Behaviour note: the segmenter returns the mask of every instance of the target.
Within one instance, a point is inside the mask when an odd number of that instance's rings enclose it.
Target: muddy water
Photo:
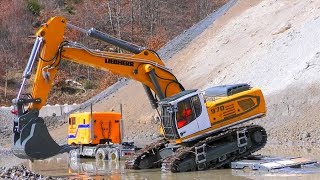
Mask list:
[[[92,178],[97,179],[159,179],[232,179],[245,179],[245,178],[232,175],[232,170],[213,170],[200,172],[196,172],[180,173],[176,174],[168,172],[163,172],[159,169],[145,170],[128,170],[124,168],[124,161],[96,161],[93,159],[82,159],[78,161],[72,162],[68,162],[67,158],[55,158],[48,161],[38,161],[32,164],[29,164],[27,167],[34,171],[44,175],[51,176],[67,177],[71,179],[88,179]]]
[[[29,169],[43,175],[51,176],[64,177],[72,179],[153,179],[184,179],[182,180],[191,179],[228,179],[232,180],[245,179],[320,179],[320,168],[314,165],[304,166],[301,168],[287,168],[279,170],[265,171],[254,171],[249,169],[239,170],[226,169],[212,170],[197,172],[177,173],[163,172],[159,169],[147,170],[128,170],[124,168],[124,161],[96,161],[93,159],[86,159],[70,160],[66,154],[58,157],[52,158],[47,160],[31,162],[25,164]],[[273,146],[265,148],[259,152],[265,155],[290,156],[301,156],[305,158],[309,158],[320,161],[320,148],[306,149],[299,147],[293,147]]]

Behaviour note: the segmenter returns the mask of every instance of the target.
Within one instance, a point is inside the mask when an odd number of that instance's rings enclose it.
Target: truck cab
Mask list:
[[[117,144],[121,143],[121,114],[117,112],[93,112],[92,115],[89,111],[84,113],[79,113],[71,114],[69,118],[68,127],[68,145],[93,145],[104,144],[110,142]]]
[[[122,126],[121,113],[115,112],[86,112],[80,113],[71,114],[69,118],[68,131],[68,145],[75,147],[70,152],[70,157],[72,160],[76,159],[81,156],[86,157],[94,157],[99,160],[114,160],[119,159],[124,156],[128,156],[133,154],[135,152],[136,148],[133,143],[122,142]]]

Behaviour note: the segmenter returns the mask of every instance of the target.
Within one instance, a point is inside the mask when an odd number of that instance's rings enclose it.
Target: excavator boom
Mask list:
[[[89,36],[106,42],[122,48],[134,54],[114,53],[96,50],[92,50],[78,43],[63,41],[63,37],[67,26],[75,29],[75,26],[67,23],[63,17],[55,17],[50,19],[47,23],[40,28],[36,33],[37,39],[41,39],[40,54],[32,92],[32,97],[38,97],[43,100],[39,103],[33,103],[30,108],[40,109],[45,104],[58,69],[58,67],[62,59],[67,60],[86,65],[99,69],[108,70],[116,74],[136,80],[151,88],[158,96],[161,99],[172,95],[181,92],[183,89],[182,85],[177,81],[176,77],[172,74],[170,69],[166,68],[163,62],[155,52],[138,46],[102,33],[92,28],[88,31],[81,29],[82,32]]]

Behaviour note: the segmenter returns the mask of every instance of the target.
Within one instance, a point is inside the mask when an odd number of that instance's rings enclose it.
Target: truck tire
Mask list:
[[[72,171],[70,172],[76,173],[74,172],[79,172],[80,165],[79,167],[80,161],[80,154],[78,149],[73,149],[69,151],[69,162],[68,162],[70,170]]]
[[[107,153],[103,148],[99,148],[96,152],[95,157],[97,160],[106,160],[107,158]]]
[[[115,161],[120,159],[119,153],[117,149],[111,149],[108,154],[108,159],[111,160]]]
[[[69,158],[73,160],[75,160],[79,158],[80,156],[79,150],[77,149],[72,149],[69,153]]]

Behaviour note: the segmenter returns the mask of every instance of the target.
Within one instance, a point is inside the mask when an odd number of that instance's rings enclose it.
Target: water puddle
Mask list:
[[[320,168],[315,165],[306,165],[299,168],[286,168],[268,171],[255,171],[247,168],[239,170],[231,169],[223,169],[194,172],[179,173],[163,172],[159,169],[143,170],[128,170],[124,168],[124,160],[118,161],[97,161],[94,159],[79,159],[71,160],[67,154],[45,160],[26,163],[25,164],[27,168],[37,173],[48,176],[62,177],[66,177],[70,179],[146,179],[159,179],[163,180],[172,179],[226,179],[230,180],[249,179],[305,179],[320,179]],[[290,147],[292,148],[285,148],[287,156],[295,156],[295,153],[305,154],[306,158],[316,158],[315,161],[320,159],[319,153],[313,154],[313,152],[320,152],[316,149],[308,149],[308,150]],[[268,154],[272,155],[277,152],[277,156],[282,155],[278,148],[273,147],[273,148],[270,147],[260,152],[269,152]]]
[[[124,160],[118,161],[97,161],[94,159],[86,159],[70,160],[67,158],[57,157],[59,158],[52,158],[48,160],[38,161],[31,163],[26,164],[27,168],[37,173],[48,176],[62,177],[66,177],[70,179],[153,179],[196,179],[227,179],[234,180],[245,179],[247,178],[234,176],[231,169],[213,170],[204,171],[198,172],[176,173],[167,172],[163,172],[159,169],[143,170],[129,170],[124,168]]]

